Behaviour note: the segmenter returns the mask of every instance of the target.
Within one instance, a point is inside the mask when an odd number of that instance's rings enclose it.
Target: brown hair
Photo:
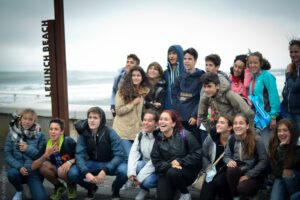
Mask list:
[[[288,149],[285,160],[284,165],[285,168],[287,168],[291,166],[292,159],[294,155],[293,155],[295,150],[297,146],[297,142],[298,140],[299,134],[296,127],[298,126],[292,122],[290,119],[285,118],[283,119],[282,119],[277,123],[272,136],[269,142],[269,148],[270,158],[273,163],[276,163],[276,156],[277,148],[280,144],[280,141],[278,137],[278,129],[280,125],[285,125],[288,129],[291,135],[290,142],[289,146],[288,144]]]
[[[238,117],[242,117],[245,121],[248,126],[249,124],[249,128],[247,129],[246,136],[244,140],[244,146],[245,144],[243,151],[246,155],[249,158],[253,157],[254,153],[255,153],[256,143],[256,133],[252,126],[251,127],[250,122],[248,118],[245,114],[241,113],[237,113],[239,114],[236,114],[233,121]]]
[[[131,68],[129,72],[125,75],[124,80],[121,86],[120,87],[120,94],[122,97],[125,103],[126,104],[127,104],[134,100],[136,97],[141,96],[139,92],[135,87],[132,80],[132,73],[135,71],[141,72],[140,73],[142,77],[142,80],[140,84],[141,87],[147,87],[148,85],[148,79],[142,67],[138,66],[135,66]]]
[[[291,72],[290,73],[292,78],[295,79],[297,78],[297,68],[296,63],[292,63],[291,70]],[[293,46],[295,45],[299,47],[300,49],[300,40],[299,40],[294,39],[290,41],[289,44],[289,49]]]

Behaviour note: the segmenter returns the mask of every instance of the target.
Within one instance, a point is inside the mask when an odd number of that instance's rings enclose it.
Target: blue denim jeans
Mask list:
[[[290,200],[299,200],[300,198],[300,192],[298,192],[294,193],[291,197]]]
[[[112,184],[112,189],[114,190],[118,190],[124,185],[127,180],[127,163],[123,162],[112,172],[107,172],[107,175],[112,176],[116,176],[116,178]],[[68,173],[68,179],[72,182],[76,183],[88,190],[94,186],[94,184],[84,181],[85,177],[84,176],[80,171],[76,164],[72,166]],[[86,165],[88,169],[88,171],[94,175],[98,175],[99,172],[106,166],[108,162],[100,162],[88,160],[87,162],[86,160]]]
[[[16,191],[22,191],[23,189],[22,184],[27,184],[30,190],[32,197],[32,199],[37,200],[44,200],[48,199],[47,196],[45,189],[42,182],[42,178],[37,171],[31,172],[30,172],[28,176],[22,176],[18,169],[12,168],[7,171],[7,177],[10,183],[15,187]]]
[[[275,179],[272,189],[271,194],[271,198],[269,199],[274,200],[283,200],[287,199],[287,194],[285,193],[287,193],[283,179]]]
[[[124,155],[126,162],[128,161],[128,157],[131,149],[131,147],[133,143],[133,141],[129,140],[122,139],[121,142],[122,146],[124,150],[125,155]]]
[[[150,175],[146,178],[144,180],[141,184],[140,187],[146,190],[149,190],[151,188],[155,188],[157,185],[158,178],[156,173],[154,173]],[[145,165],[147,163],[142,160],[140,160],[139,162],[138,160],[137,169],[137,175],[141,170]]]
[[[288,177],[284,177],[280,179],[275,179],[271,194],[271,200],[275,200],[288,199],[287,197],[292,195],[297,192],[300,191],[300,172],[295,170],[293,170],[293,176]]]

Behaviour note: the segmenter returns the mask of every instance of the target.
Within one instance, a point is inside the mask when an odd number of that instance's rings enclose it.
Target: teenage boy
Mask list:
[[[198,107],[200,96],[200,92],[202,85],[200,81],[200,77],[206,72],[195,67],[197,62],[198,54],[194,48],[190,48],[184,51],[184,64],[185,70],[176,80],[173,87],[172,92],[172,96],[174,108],[181,117],[184,128],[191,132],[197,139],[200,144],[201,142],[200,132],[197,126],[197,115]]]
[[[120,189],[127,180],[127,166],[124,160],[124,151],[121,144],[121,140],[114,130],[106,126],[106,117],[104,111],[98,107],[91,107],[87,113],[87,119],[78,121],[75,125],[75,127],[79,135],[76,148],[76,165],[72,166],[68,174],[69,181],[70,180],[77,183],[88,191],[85,200],[95,199],[95,194],[98,188],[97,185],[102,183],[105,179],[106,175],[116,176],[116,178],[112,185],[112,199],[116,200],[120,198],[119,191]]]
[[[169,47],[168,51],[168,55],[167,59],[168,61],[167,68],[164,72],[164,78],[166,82],[166,92],[165,109],[173,109],[172,96],[172,88],[175,82],[176,78],[184,72],[183,55],[183,50],[181,46],[179,45],[173,45]]]
[[[205,127],[208,133],[215,130],[216,122],[220,115],[224,115],[224,114],[228,115],[233,116],[238,113],[243,113],[253,122],[254,113],[247,103],[243,100],[241,96],[235,93],[228,88],[227,90],[220,90],[220,81],[218,75],[214,73],[209,72],[204,74],[201,78],[202,86],[203,84],[204,98],[200,98],[200,103],[198,116],[200,121]],[[208,112],[210,106],[210,115],[208,119]]]
[[[76,199],[77,195],[76,184],[72,183],[68,181],[67,174],[71,167],[71,166],[75,164],[75,154],[76,142],[70,137],[64,136],[64,123],[61,119],[57,118],[51,120],[49,124],[49,139],[46,146],[46,150],[44,154],[38,159],[33,162],[31,167],[34,170],[39,168],[40,174],[55,186],[53,194],[48,198],[51,200],[57,200],[61,199],[62,195],[66,190],[66,188],[63,183],[58,180],[60,179],[64,180],[67,184],[67,188],[68,192],[67,195],[68,199]]]
[[[133,66],[139,66],[140,62],[140,60],[137,55],[133,54],[129,54],[127,57],[126,66],[118,70],[118,74],[117,75],[114,79],[114,80],[111,97],[110,102],[111,100],[111,111],[113,116],[115,116],[115,98],[117,91],[122,83],[124,79],[125,76]]]

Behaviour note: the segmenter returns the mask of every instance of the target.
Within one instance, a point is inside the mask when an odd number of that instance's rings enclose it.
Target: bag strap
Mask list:
[[[213,164],[213,166],[217,165],[217,164],[223,157],[225,153],[225,151],[224,151]]]

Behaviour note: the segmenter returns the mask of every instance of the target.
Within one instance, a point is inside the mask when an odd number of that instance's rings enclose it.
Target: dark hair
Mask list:
[[[137,71],[141,73],[142,79],[140,86],[143,87],[147,87],[148,85],[148,79],[145,72],[142,67],[138,66],[133,66],[135,67],[132,67],[126,75],[125,74],[124,80],[120,87],[120,94],[123,98],[125,103],[126,104],[130,102],[136,98],[136,97],[141,96],[135,87],[132,80],[132,73],[135,71]]]
[[[297,129],[297,125],[291,120],[287,118],[283,118],[277,123],[272,136],[269,142],[269,149],[270,157],[271,161],[276,163],[276,155],[277,149],[280,144],[280,141],[278,137],[278,129],[280,125],[284,124],[288,129],[291,135],[290,141],[284,163],[284,168],[290,168],[292,163],[292,157],[296,156],[294,154],[296,147],[297,149],[297,145],[299,134],[299,133]]]
[[[136,65],[140,65],[140,60],[137,55],[133,54],[129,54],[127,57],[127,59],[132,58],[135,62],[136,60]]]
[[[208,85],[210,83],[214,83],[216,85],[220,84],[220,82],[219,78],[217,74],[210,72],[206,72],[208,73],[203,74],[200,79],[201,83],[204,85]]]
[[[242,117],[245,121],[248,126],[249,124],[249,128],[247,129],[246,136],[244,140],[244,144],[245,144],[243,151],[248,157],[249,158],[250,158],[254,155],[256,146],[256,133],[254,129],[250,124],[250,121],[248,117],[243,113],[239,113],[235,115],[233,121],[238,117]]]
[[[233,126],[233,117],[229,115],[223,114],[221,114],[218,118],[218,120],[222,117],[226,119],[227,120],[228,126],[234,127]]]
[[[239,60],[240,61],[244,63],[245,65],[245,69],[247,65],[247,55],[243,54],[240,55],[237,55],[234,60],[234,65],[235,63],[235,62]],[[243,82],[244,78],[244,74],[245,70],[241,73],[240,78]],[[230,71],[231,75],[235,75],[234,74],[233,70],[234,66],[230,68]]]
[[[155,122],[158,122],[159,120],[159,113],[153,109],[147,109],[143,114],[144,117],[146,114],[151,114],[154,118]]]
[[[102,118],[100,109],[98,108],[100,107],[92,107],[88,109],[87,114],[87,118],[88,118],[90,113],[97,113],[98,114],[100,118]]]
[[[185,56],[185,54],[189,54],[193,56],[196,61],[198,58],[198,53],[195,49],[191,47],[191,48],[186,49],[183,53]]]
[[[49,124],[49,128],[52,123],[56,123],[60,126],[61,130],[64,130],[65,125],[64,120],[63,120],[59,118],[55,118],[51,120],[50,120]]]
[[[158,62],[152,62],[148,65],[147,72],[148,74],[148,69],[149,71],[150,67],[154,66],[154,67],[158,72],[159,70],[160,77],[164,76],[163,75],[163,70],[161,66]]]
[[[290,73],[292,78],[295,79],[297,78],[297,68],[296,63],[292,63],[291,70],[291,72]],[[289,43],[289,49],[293,46],[295,45],[299,47],[300,49],[300,40],[294,39],[292,39]]]
[[[179,132],[183,130],[183,127],[180,116],[175,112],[171,110],[165,110],[160,114],[164,113],[168,113],[170,116],[173,122],[175,122],[175,126],[173,130],[173,134],[179,133]]]
[[[220,66],[221,64],[221,59],[219,55],[215,54],[211,54],[205,57],[205,61],[209,61],[213,62],[215,66]]]
[[[264,58],[260,52],[256,51],[257,52],[250,53],[248,57],[248,58],[252,56],[254,56],[258,58],[260,63],[262,71],[263,70],[267,70],[271,69],[271,65],[268,60]]]

